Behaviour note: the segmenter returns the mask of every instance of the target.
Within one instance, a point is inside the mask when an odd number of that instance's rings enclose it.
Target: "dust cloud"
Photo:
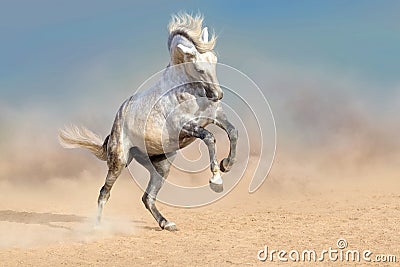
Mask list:
[[[400,90],[388,89],[382,94],[371,85],[345,80],[339,77],[291,70],[285,72],[278,68],[270,74],[268,85],[261,85],[272,107],[277,127],[277,149],[274,164],[268,177],[259,191],[254,195],[263,200],[274,194],[295,194],[304,195],[323,192],[324,188],[343,192],[352,188],[359,190],[399,189],[398,168],[400,161],[400,140],[398,136],[400,128],[397,116],[400,111]],[[0,217],[1,247],[19,247],[39,245],[55,242],[78,241],[89,241],[118,234],[129,234],[135,231],[135,226],[140,228],[148,216],[140,200],[142,194],[125,171],[113,189],[110,203],[107,207],[108,218],[100,230],[94,228],[97,195],[106,174],[106,164],[97,160],[86,151],[61,149],[57,141],[57,131],[64,123],[60,118],[68,120],[68,114],[60,117],[60,110],[47,110],[45,106],[32,106],[24,110],[2,103],[0,110],[0,183],[2,191],[0,199]],[[186,186],[207,184],[209,176],[207,168],[201,172],[182,175],[173,170],[170,178],[172,182]],[[104,136],[108,134],[114,114],[100,114],[93,120],[85,117],[82,123],[91,122],[88,127]],[[226,200],[239,201],[248,197],[247,187],[251,178],[245,175],[244,179]],[[200,143],[182,152],[184,156],[192,160],[207,156]],[[218,156],[220,160],[227,152],[228,138],[220,131],[217,135]],[[254,164],[257,155],[250,155],[250,165]]]

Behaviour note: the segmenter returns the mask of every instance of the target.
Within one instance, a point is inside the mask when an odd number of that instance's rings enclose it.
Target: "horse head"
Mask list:
[[[191,83],[200,83],[202,88],[205,90],[207,98],[213,101],[217,101],[223,98],[223,92],[219,84],[216,73],[217,56],[215,54],[213,50],[216,38],[213,34],[209,40],[208,27],[201,28],[201,20],[197,21],[193,19],[196,23],[192,23],[192,25],[197,23],[198,27],[194,30],[188,30],[184,27],[177,28],[178,30],[172,28],[169,41],[172,65],[182,64],[186,75]]]
[[[223,96],[223,92],[220,86],[217,78],[216,71],[217,57],[213,51],[209,51],[202,53],[199,52],[193,44],[188,46],[180,42],[177,46],[183,56],[184,67],[187,75],[195,82],[201,83],[201,85],[205,90],[207,98],[211,100],[216,101],[220,100]],[[204,28],[200,37],[202,42],[207,43],[208,41],[208,32],[207,28]]]

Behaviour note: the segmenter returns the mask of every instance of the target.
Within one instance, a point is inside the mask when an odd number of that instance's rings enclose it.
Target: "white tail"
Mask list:
[[[71,126],[59,131],[59,141],[61,145],[65,148],[76,148],[80,147],[85,148],[91,151],[95,156],[101,160],[106,161],[107,159],[107,139],[103,142],[100,136],[96,134],[88,129],[84,127],[78,127],[72,124]]]

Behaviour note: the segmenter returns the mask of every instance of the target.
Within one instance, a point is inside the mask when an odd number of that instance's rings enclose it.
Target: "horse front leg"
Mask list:
[[[210,163],[210,168],[213,176],[209,179],[210,187],[215,192],[219,193],[223,191],[223,181],[221,177],[220,170],[217,159],[216,160],[215,145],[216,139],[212,133],[205,129],[196,125],[191,124],[183,127],[182,132],[187,135],[195,137],[201,139],[207,145],[209,153]]]
[[[230,141],[230,151],[228,157],[223,159],[220,163],[220,168],[222,172],[228,172],[236,161],[236,149],[237,145],[238,133],[237,129],[229,122],[226,116],[222,111],[217,117],[213,124],[215,124],[224,130],[227,134]]]

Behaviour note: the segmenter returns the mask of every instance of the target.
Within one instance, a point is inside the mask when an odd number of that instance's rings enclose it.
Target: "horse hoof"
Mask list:
[[[215,172],[213,176],[209,181],[210,188],[214,191],[214,192],[219,193],[223,191],[223,181],[220,172]]]
[[[230,168],[228,162],[228,158],[224,158],[220,163],[220,169],[222,172],[226,172],[230,171]]]
[[[223,190],[223,184],[217,184],[210,182],[210,184],[209,184],[211,189],[215,192],[217,193],[221,193]]]
[[[164,229],[168,231],[172,231],[170,232],[176,231],[178,230],[175,223],[173,222],[168,222],[164,225]]]

